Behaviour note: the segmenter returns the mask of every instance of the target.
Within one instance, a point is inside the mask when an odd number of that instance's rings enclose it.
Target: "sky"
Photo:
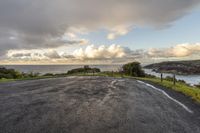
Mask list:
[[[200,0],[83,0],[33,0],[0,0],[0,64],[121,64],[134,61],[138,61],[144,64],[166,61],[177,60],[193,60],[200,59]]]

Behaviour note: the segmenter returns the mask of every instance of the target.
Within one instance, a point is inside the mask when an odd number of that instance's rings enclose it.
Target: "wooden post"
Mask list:
[[[163,82],[163,73],[161,73],[161,82]]]
[[[176,83],[176,80],[175,73],[173,75],[173,85],[177,84]]]

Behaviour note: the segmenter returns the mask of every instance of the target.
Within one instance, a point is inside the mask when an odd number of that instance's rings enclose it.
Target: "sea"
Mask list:
[[[56,74],[57,73],[67,73],[67,71],[73,69],[77,68],[84,67],[84,65],[0,65],[7,68],[11,68],[16,70],[20,72],[30,73],[30,72],[43,74],[50,73]],[[184,80],[187,83],[193,85],[200,84],[200,75],[176,75],[176,79],[180,80]],[[102,70],[100,71],[119,71],[121,69],[122,65],[88,65],[92,68],[98,68]],[[160,77],[160,73],[157,73],[153,71],[150,69],[144,69],[145,73],[157,76],[158,77]],[[168,76],[172,76],[172,74],[163,74],[164,77]]]
[[[185,82],[191,85],[196,85],[200,84],[200,75],[176,75],[176,79],[180,80],[184,80]],[[153,75],[157,77],[159,77],[162,75],[159,73],[155,72],[151,69],[144,69],[145,73]],[[164,78],[168,76],[173,77],[173,74],[168,73],[164,73],[163,76]]]

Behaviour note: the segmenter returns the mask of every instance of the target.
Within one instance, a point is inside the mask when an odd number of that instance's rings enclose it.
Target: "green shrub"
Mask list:
[[[156,76],[154,75],[149,74],[145,74],[145,77],[150,78],[156,78]]]
[[[86,67],[85,65],[84,68],[79,68],[73,69],[68,71],[67,74],[71,74],[80,73],[96,73],[100,72],[100,69],[98,68],[91,68],[88,66]]]
[[[0,79],[4,78],[9,79],[13,79],[22,78],[23,76],[20,72],[16,71],[13,69],[7,69],[3,67],[0,67]]]
[[[133,63],[129,63],[122,66],[123,72],[124,74],[137,77],[144,77],[145,75],[144,71],[143,71],[141,66],[139,62],[131,62]]]
[[[200,83],[194,86],[196,86],[196,87],[200,89]]]
[[[47,73],[42,76],[53,76],[55,75],[51,73]]]
[[[164,78],[165,80],[169,81],[173,81],[173,77],[168,76]],[[177,81],[176,78],[175,80]]]

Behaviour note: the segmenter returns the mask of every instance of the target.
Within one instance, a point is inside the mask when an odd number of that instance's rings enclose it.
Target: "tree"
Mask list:
[[[123,72],[127,75],[138,77],[144,77],[145,75],[144,71],[143,71],[141,66],[139,62],[131,62],[133,63],[129,63],[122,66]]]
[[[100,69],[98,68],[91,68],[88,66],[84,66],[83,68],[79,68],[73,69],[68,71],[67,74],[71,74],[80,73],[96,73],[100,72]]]
[[[3,78],[10,79],[14,79],[21,78],[23,76],[20,72],[16,71],[13,69],[7,69],[3,67],[0,67],[0,79]]]

